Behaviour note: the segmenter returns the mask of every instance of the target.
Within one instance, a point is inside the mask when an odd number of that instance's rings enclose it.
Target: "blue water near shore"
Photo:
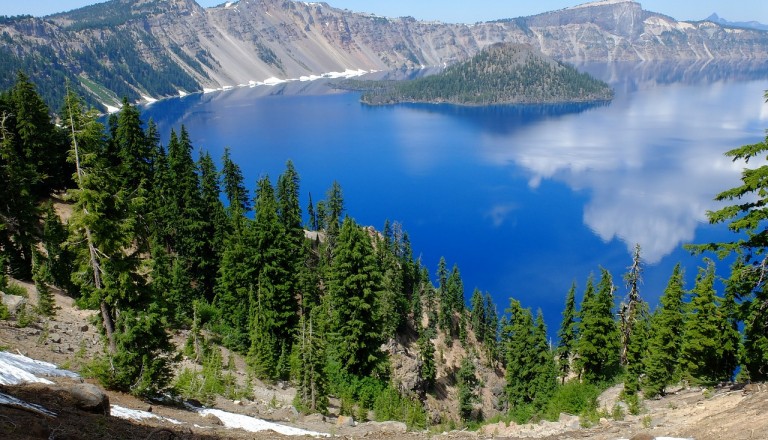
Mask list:
[[[505,106],[470,108],[441,105],[402,105],[372,108],[359,103],[359,94],[335,91],[318,82],[241,89],[156,102],[142,111],[157,122],[166,143],[170,130],[185,125],[196,148],[207,150],[218,160],[229,146],[234,160],[242,166],[250,190],[262,174],[275,180],[290,158],[300,173],[304,209],[310,192],[314,201],[319,201],[335,179],[342,185],[347,213],[363,224],[382,228],[386,219],[400,222],[409,233],[416,254],[433,274],[441,255],[460,268],[468,297],[474,288],[490,292],[501,311],[513,296],[529,307],[543,309],[551,335],[556,331],[567,290],[575,280],[581,294],[590,272],[598,276],[601,265],[613,273],[619,299],[626,294],[621,275],[631,263],[631,248],[640,243],[646,263],[641,293],[654,306],[676,262],[685,264],[690,288],[702,257],[692,257],[680,245],[732,238],[723,226],[707,225],[705,211],[718,208],[713,195],[738,183],[744,163],[733,163],[722,154],[731,148],[763,140],[768,126],[768,108],[762,96],[768,85],[768,68],[761,66],[738,69],[703,64],[690,66],[582,66],[612,84],[617,93],[612,103],[596,105]]]

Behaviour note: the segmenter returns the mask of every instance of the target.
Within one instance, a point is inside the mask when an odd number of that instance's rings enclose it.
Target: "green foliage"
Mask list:
[[[96,361],[93,370],[96,376],[104,387],[144,397],[156,396],[167,388],[172,378],[172,366],[176,359],[170,355],[172,351],[169,338],[161,321],[156,307],[152,306],[146,311],[123,310],[117,323],[116,341],[118,349],[113,353],[109,353]]]
[[[297,390],[294,405],[299,410],[306,413],[313,412],[323,413],[327,411],[328,403],[328,386],[325,365],[327,357],[325,340],[320,332],[319,325],[315,325],[313,321],[317,321],[321,309],[317,308],[313,312],[314,319],[307,320],[302,316],[299,326],[298,339],[294,345],[294,350],[292,370],[292,376],[297,384]]]
[[[476,375],[476,369],[473,360],[469,357],[465,357],[462,361],[459,369],[456,374],[456,378],[458,390],[458,408],[461,419],[466,422],[472,420],[474,416],[475,404],[479,401],[478,388],[481,384]]]
[[[684,323],[683,306],[683,298],[685,294],[683,270],[678,262],[675,267],[662,296],[660,300],[660,308],[654,313],[651,335],[648,345],[648,353],[645,365],[646,378],[643,389],[646,396],[651,397],[664,394],[664,389],[674,381],[677,375]]]
[[[563,318],[557,335],[559,340],[556,352],[558,359],[558,371],[563,384],[571,371],[571,358],[574,354],[576,342],[578,337],[577,329],[575,299],[576,285],[574,281],[566,297],[565,307],[562,313]]]
[[[427,415],[423,406],[418,400],[403,396],[395,389],[390,386],[381,391],[374,401],[373,408],[376,421],[386,421],[391,420],[404,422],[409,430],[419,430],[427,428]]]
[[[56,312],[55,300],[48,284],[52,282],[52,277],[49,264],[46,258],[45,258],[36,251],[33,256],[33,278],[38,296],[37,309],[40,314],[47,317],[51,317],[55,316]]]
[[[21,297],[28,298],[28,293],[25,287],[20,284],[14,282],[8,283],[4,290],[4,292],[8,295],[20,296]]]
[[[419,368],[419,377],[424,385],[424,391],[429,391],[434,386],[437,373],[437,369],[435,359],[435,347],[431,340],[433,336],[433,331],[430,329],[421,329],[417,343],[420,363]]]
[[[549,398],[556,387],[556,368],[553,355],[549,348],[543,318],[539,310],[535,322],[529,309],[523,309],[518,300],[511,299],[508,314],[507,324],[502,331],[502,343],[505,347],[506,358],[506,367],[507,397],[511,408],[533,404],[538,408],[542,407]]]
[[[606,269],[601,269],[601,277],[596,294],[590,293],[591,279],[588,284],[581,310],[580,331],[579,341],[577,345],[578,361],[582,370],[582,377],[589,382],[598,382],[610,380],[619,372],[619,350],[620,342],[618,328],[613,316],[614,296],[614,288],[611,275]]]
[[[472,105],[489,105],[507,103],[553,103],[610,100],[614,94],[608,85],[567,65],[551,60],[523,45],[500,43],[489,46],[469,60],[448,67],[442,73],[410,81],[384,82],[369,84],[352,83],[352,87],[359,85],[368,90],[362,96],[363,102],[371,104],[389,104],[399,102],[430,102]]]
[[[714,287],[715,273],[714,263],[707,259],[707,268],[701,268],[697,277],[695,286],[691,292],[692,298],[688,307],[681,351],[681,365],[684,375],[696,382],[708,384],[730,380],[734,372],[736,351],[733,345],[729,340],[732,334],[731,326],[721,304],[721,299],[717,297]]]
[[[238,386],[236,379],[230,368],[224,365],[221,350],[216,347],[210,347],[203,356],[201,368],[198,372],[197,367],[189,368],[184,368],[174,382],[173,387],[178,394],[185,398],[193,398],[205,403],[212,403],[217,395],[232,399],[248,395],[245,391]]]
[[[740,261],[733,271],[730,280],[733,287],[747,312],[744,321],[744,331],[745,335],[743,359],[746,368],[754,380],[768,377],[768,333],[768,298],[764,273],[766,258],[765,250],[768,244],[768,230],[766,224],[768,213],[765,209],[768,187],[766,180],[768,173],[768,166],[764,163],[754,168],[744,167],[741,178],[742,184],[719,193],[714,200],[733,203],[718,210],[707,213],[710,223],[727,223],[729,229],[739,236],[732,241],[692,246],[696,251],[714,251],[721,257],[731,253],[736,253]],[[768,152],[768,135],[763,141],[753,144],[744,145],[726,152],[725,155],[735,161],[743,161],[746,165],[751,160],[763,160]],[[764,96],[768,103],[768,90]]]
[[[366,376],[374,372],[382,357],[380,346],[382,342],[381,331],[381,323],[374,314],[373,305],[379,289],[381,276],[373,252],[370,236],[348,216],[343,222],[336,246],[334,259],[331,264],[329,278],[329,290],[326,296],[326,306],[330,313],[330,341],[333,354],[350,373]]]

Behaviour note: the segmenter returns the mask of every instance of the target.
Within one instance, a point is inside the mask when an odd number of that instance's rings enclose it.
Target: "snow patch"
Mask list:
[[[149,105],[158,101],[157,99],[147,95],[141,95],[142,99],[148,103]]]
[[[217,91],[217,89],[209,88],[204,88],[203,91],[204,94],[212,93]]]
[[[183,97],[181,98],[188,96],[188,93],[182,90],[178,90],[179,97]]]
[[[109,104],[102,103],[106,108],[107,109],[107,113],[112,114],[112,113],[116,113],[120,111],[120,109],[121,108],[108,105]]]
[[[49,363],[32,359],[25,356],[6,352],[0,352],[0,384],[5,385],[15,385],[23,383],[36,383],[53,384],[53,382],[38,376],[65,377],[77,378],[80,376],[70,371],[59,369],[56,365]]]
[[[269,422],[248,416],[231,413],[225,411],[213,409],[201,409],[197,412],[203,416],[211,414],[217,417],[227,428],[239,428],[251,432],[257,432],[271,430],[283,435],[292,436],[302,436],[307,435],[317,437],[331,437],[326,433],[315,432]]]
[[[36,412],[41,412],[48,415],[55,417],[56,415],[55,413],[39,405],[35,404],[28,403],[13,396],[8,395],[0,392],[0,404],[14,406],[29,409]]]
[[[147,411],[137,410],[126,408],[116,405],[111,405],[110,414],[115,417],[127,420],[138,421],[149,419],[152,419],[169,422],[173,424],[179,425],[184,423],[174,419],[162,417]]]

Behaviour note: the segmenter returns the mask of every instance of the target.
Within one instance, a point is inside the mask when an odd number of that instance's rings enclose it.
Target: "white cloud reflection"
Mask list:
[[[630,251],[636,242],[642,246],[646,262],[654,264],[682,243],[693,240],[697,225],[706,222],[706,211],[719,207],[713,200],[714,194],[738,184],[743,163],[734,163],[722,155],[727,150],[748,143],[758,142],[764,138],[764,122],[768,117],[768,106],[763,101],[763,92],[768,86],[764,81],[690,86],[675,84],[620,96],[609,106],[530,125],[512,137],[486,133],[481,144],[484,159],[500,166],[513,163],[530,171],[529,185],[536,187],[544,178],[563,182],[576,191],[585,191],[590,196],[583,215],[584,223],[606,242],[616,238],[622,240]]]

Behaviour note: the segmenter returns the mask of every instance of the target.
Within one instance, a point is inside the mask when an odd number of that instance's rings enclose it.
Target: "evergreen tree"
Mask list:
[[[49,202],[46,205],[44,217],[42,243],[47,255],[47,260],[50,268],[51,282],[72,296],[77,296],[77,292],[70,279],[71,275],[74,270],[74,256],[69,248],[65,247],[68,236],[68,232],[66,228],[62,223],[54,209],[53,204]]]
[[[554,356],[547,340],[546,329],[540,309],[534,322],[530,309],[524,309],[517,300],[511,299],[510,307],[507,311],[509,317],[503,330],[503,343],[505,347],[504,351],[507,357],[506,366],[507,397],[511,408],[533,403],[541,408],[553,393],[557,385],[557,370],[555,365]]]
[[[637,243],[633,255],[633,263],[624,277],[628,290],[627,300],[621,304],[619,313],[620,319],[621,345],[621,352],[620,361],[622,365],[627,365],[627,353],[631,340],[634,325],[638,317],[637,312],[643,302],[640,296],[639,287],[642,281],[642,260],[640,254],[640,247]]]
[[[470,302],[471,312],[471,322],[477,342],[485,342],[486,315],[482,293],[479,289],[475,288]]]
[[[459,369],[457,373],[458,399],[459,409],[459,415],[463,421],[468,421],[472,419],[475,403],[479,401],[479,397],[477,393],[477,389],[480,384],[480,382],[476,375],[476,369],[473,360],[469,357],[465,357],[462,361]]]
[[[611,379],[619,372],[619,357],[620,341],[619,332],[612,311],[614,303],[614,288],[611,275],[606,269],[601,269],[601,276],[596,295],[592,296],[585,292],[585,303],[582,308],[580,327],[580,335],[577,350],[581,366],[583,370],[583,377],[586,381],[594,383]]]
[[[734,354],[726,342],[728,335],[726,331],[729,327],[729,323],[714,289],[715,273],[714,265],[711,260],[707,260],[707,268],[701,268],[697,277],[695,286],[691,292],[692,297],[686,319],[681,352],[681,362],[682,370],[685,376],[697,382],[712,383],[729,380],[734,372],[731,368],[733,364],[730,359]]]
[[[48,260],[42,256],[38,251],[33,254],[33,279],[36,289],[38,297],[37,306],[38,312],[42,315],[48,317],[53,317],[56,313],[56,308],[53,295],[48,284],[52,282],[52,277]]]
[[[95,112],[83,112],[82,100],[69,93],[63,120],[72,137],[71,156],[76,165],[78,189],[72,193],[75,207],[71,222],[76,243],[83,243],[78,253],[79,267],[72,277],[83,293],[85,304],[98,305],[108,344],[108,355],[99,362],[96,373],[100,380],[108,387],[141,395],[153,394],[164,388],[170,380],[170,366],[174,359],[170,354],[171,348],[169,339],[162,321],[161,301],[148,286],[140,269],[138,252],[127,252],[137,242],[132,233],[136,231],[135,225],[134,194],[121,185],[114,168],[107,163],[100,154],[106,147],[103,137],[103,127],[97,121]]]
[[[201,214],[202,228],[202,235],[205,239],[200,248],[199,280],[200,284],[200,289],[207,301],[212,301],[217,272],[220,265],[222,250],[224,246],[224,242],[227,232],[227,219],[224,207],[220,199],[221,191],[219,174],[211,156],[207,152],[202,154],[198,162],[202,208]]]
[[[253,332],[250,354],[252,362],[261,376],[273,378],[287,378],[289,371],[288,357],[291,352],[291,344],[297,316],[292,277],[292,270],[297,269],[298,265],[292,263],[291,243],[279,218],[278,205],[273,188],[268,177],[264,176],[258,183],[257,197],[255,205],[256,217],[254,222],[256,237],[256,265],[258,284],[257,289],[251,292],[251,328]]]
[[[554,354],[547,339],[547,332],[546,327],[541,309],[539,309],[534,323],[533,334],[534,351],[536,356],[532,388],[533,390],[534,402],[540,410],[549,400],[554,393],[557,387],[557,368],[554,357]]]
[[[768,217],[765,207],[768,195],[768,186],[766,176],[768,176],[768,165],[763,164],[754,168],[744,168],[742,175],[742,184],[719,193],[715,198],[719,202],[735,202],[718,210],[707,213],[710,223],[727,223],[730,230],[742,236],[729,242],[713,243],[696,246],[698,251],[713,250],[721,257],[735,251],[743,261],[745,266],[737,276],[739,283],[752,283],[750,287],[743,285],[739,290],[742,294],[742,303],[748,312],[745,322],[744,363],[751,377],[755,380],[768,377],[768,297],[768,291],[765,287],[766,280],[765,271],[767,259],[765,251],[768,246],[768,232],[765,221]],[[751,160],[758,160],[764,158],[768,152],[768,135],[763,141],[739,147],[724,153],[727,157],[747,163]],[[768,103],[768,90],[764,96]]]
[[[577,328],[575,302],[576,283],[574,282],[569,290],[566,298],[565,307],[562,314],[563,318],[558,333],[558,337],[559,341],[556,353],[558,358],[558,370],[563,384],[571,371],[571,358],[574,353],[577,341]]]
[[[244,179],[240,167],[231,160],[230,148],[225,148],[224,155],[222,159],[222,172],[224,187],[224,192],[228,201],[228,205],[230,210],[236,209],[241,214],[247,213],[251,208],[250,200],[248,192],[244,184]]]
[[[650,339],[648,343],[648,356],[645,363],[646,380],[643,388],[646,397],[653,397],[657,395],[663,395],[666,387],[675,381],[677,376],[684,323],[684,310],[683,298],[685,294],[683,270],[679,262],[675,267],[662,296],[660,300],[660,307],[654,315]]]
[[[307,209],[308,222],[305,228],[312,231],[318,231],[318,221],[311,193],[309,193],[309,199]]]
[[[320,308],[316,308],[308,319],[304,316],[300,318],[298,340],[294,346],[298,353],[297,357],[298,361],[294,369],[294,377],[297,377],[297,391],[295,399],[298,408],[306,412],[318,412],[323,413],[327,410],[328,404],[327,380],[325,372],[326,350],[325,341],[314,321],[318,320]]]
[[[378,365],[382,355],[380,347],[382,341],[380,323],[373,312],[374,302],[380,287],[380,279],[370,237],[350,218],[346,218],[342,224],[329,276],[329,290],[326,298],[330,315],[330,328],[333,347],[332,351],[346,371],[361,376],[370,375]]]
[[[436,274],[438,283],[437,288],[438,308],[438,327],[450,334],[451,310],[451,300],[448,294],[448,273],[446,259],[442,256],[439,261]]]
[[[637,305],[633,312],[634,316],[631,335],[627,348],[626,357],[626,370],[625,374],[623,395],[629,406],[630,410],[633,414],[637,414],[639,410],[639,399],[638,394],[640,390],[640,380],[645,371],[645,361],[647,357],[648,341],[651,330],[650,312],[647,303],[641,301]]]
[[[432,336],[432,331],[429,329],[424,329],[420,332],[417,342],[419,353],[419,378],[424,386],[423,392],[431,390],[434,386],[436,378],[437,370],[435,362],[435,347],[431,340]]]
[[[499,322],[497,310],[490,293],[486,292],[484,296],[485,302],[484,310],[486,319],[484,333],[485,338],[484,343],[489,350],[492,358],[499,358],[497,351],[498,351],[498,336]]]

